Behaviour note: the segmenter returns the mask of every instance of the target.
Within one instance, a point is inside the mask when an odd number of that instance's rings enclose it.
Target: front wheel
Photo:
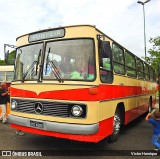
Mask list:
[[[115,142],[118,138],[120,132],[121,124],[121,118],[119,109],[117,108],[114,116],[113,125],[113,131],[112,135],[109,136],[108,139],[109,142]]]

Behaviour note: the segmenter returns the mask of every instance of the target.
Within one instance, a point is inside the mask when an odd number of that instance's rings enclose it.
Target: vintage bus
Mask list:
[[[9,116],[11,127],[22,131],[61,138],[86,142],[98,142],[105,138],[112,142],[117,140],[122,125],[125,125],[151,109],[155,101],[155,74],[153,69],[146,63],[122,46],[99,30],[95,26],[87,25],[76,25],[43,30],[23,35],[17,38],[17,44],[15,64],[15,73],[10,92],[11,98],[11,112]]]
[[[12,80],[13,80],[14,74],[14,66],[12,65],[1,65],[0,68],[0,83],[5,82],[7,86],[6,90],[7,88],[8,90],[8,86],[9,88]],[[10,108],[8,107],[10,107],[8,103],[7,105],[7,110],[6,115],[8,118],[9,111],[10,113]],[[1,107],[0,109],[0,115],[1,113]]]

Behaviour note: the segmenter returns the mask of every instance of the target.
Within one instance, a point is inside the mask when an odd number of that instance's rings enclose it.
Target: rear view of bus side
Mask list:
[[[10,87],[11,81],[13,80],[14,72],[14,66],[12,65],[0,65],[0,83],[3,82],[5,82],[7,84],[7,88]]]
[[[17,49],[15,63],[15,73],[14,80],[11,87],[11,111],[9,118],[12,128],[32,133],[86,142],[98,142],[107,137],[112,142],[117,140],[120,131],[121,125],[125,125],[151,109],[155,101],[155,74],[153,69],[146,63],[103,33],[94,26],[86,25],[80,25],[76,26],[69,26],[44,30],[24,35],[17,38]]]

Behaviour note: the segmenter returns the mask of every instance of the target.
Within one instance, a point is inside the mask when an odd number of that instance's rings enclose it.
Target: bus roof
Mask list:
[[[55,29],[55,30],[58,29],[63,28],[76,27],[86,26],[95,28],[96,30],[96,26],[95,25],[91,25],[87,24],[89,25],[85,24],[87,25],[75,25],[65,26],[61,26],[53,28],[44,29],[32,32],[22,35],[16,38],[16,41],[20,38],[27,35],[36,33],[45,31],[49,31]]]

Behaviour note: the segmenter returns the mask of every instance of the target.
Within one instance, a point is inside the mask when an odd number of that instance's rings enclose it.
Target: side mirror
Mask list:
[[[9,50],[8,49],[6,53],[5,51],[5,59],[4,60],[7,65],[8,63]]]
[[[110,58],[112,53],[111,46],[110,47],[110,42],[108,41],[103,41],[102,43],[104,55],[104,58]]]
[[[16,49],[15,51],[16,46],[7,44],[4,44],[4,60],[7,65],[14,65],[15,58],[16,56]]]
[[[9,50],[6,50],[6,44],[4,44],[4,60],[6,64],[8,64],[8,60]]]

